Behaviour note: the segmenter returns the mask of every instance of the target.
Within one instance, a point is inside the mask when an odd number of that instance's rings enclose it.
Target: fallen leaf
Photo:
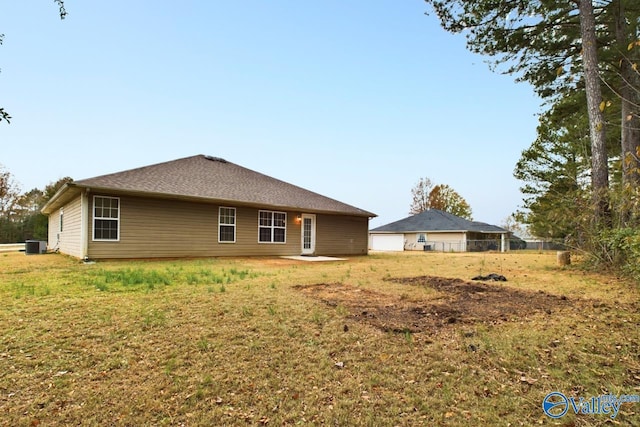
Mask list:
[[[520,381],[528,384],[531,385],[535,384],[535,383],[539,380],[524,376],[521,376]]]

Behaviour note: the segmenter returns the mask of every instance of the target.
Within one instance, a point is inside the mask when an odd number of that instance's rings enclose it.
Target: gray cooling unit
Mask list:
[[[31,240],[26,240],[25,245],[25,254],[27,255],[38,254],[42,254],[46,253],[47,245],[47,241]]]

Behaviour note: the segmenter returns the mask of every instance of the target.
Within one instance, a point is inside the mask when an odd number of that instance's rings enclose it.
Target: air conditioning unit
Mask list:
[[[38,254],[42,254],[46,253],[47,247],[47,241],[31,240],[25,240],[25,254],[27,255]]]

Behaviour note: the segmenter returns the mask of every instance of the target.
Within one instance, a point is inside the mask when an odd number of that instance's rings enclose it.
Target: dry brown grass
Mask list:
[[[554,423],[540,410],[543,397],[553,390],[584,397],[602,394],[640,394],[639,293],[638,285],[555,265],[555,253],[477,254],[420,253],[416,254],[379,254],[332,263],[304,263],[279,259],[221,259],[166,261],[107,262],[85,265],[61,255],[0,254],[1,343],[0,350],[0,425],[300,425],[525,425]],[[494,272],[505,275],[510,280],[502,285],[433,286],[424,276],[469,280],[472,276]],[[560,425],[599,425],[607,422],[607,416],[568,414],[560,420]],[[615,423],[638,424],[640,404],[625,404]],[[453,310],[447,316],[433,315],[445,307]]]

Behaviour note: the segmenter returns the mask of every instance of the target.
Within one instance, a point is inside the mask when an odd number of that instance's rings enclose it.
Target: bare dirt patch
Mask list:
[[[300,291],[333,307],[342,306],[348,313],[348,318],[369,324],[384,331],[405,332],[424,332],[455,324],[467,324],[480,323],[493,324],[509,321],[517,321],[535,314],[550,315],[558,309],[570,306],[571,302],[565,296],[557,296],[541,291],[535,292],[520,290],[504,285],[468,282],[464,280],[431,276],[386,279],[389,281],[410,286],[421,286],[436,290],[440,293],[423,300],[410,299],[393,293],[379,292],[341,283],[324,283],[297,287]]]

